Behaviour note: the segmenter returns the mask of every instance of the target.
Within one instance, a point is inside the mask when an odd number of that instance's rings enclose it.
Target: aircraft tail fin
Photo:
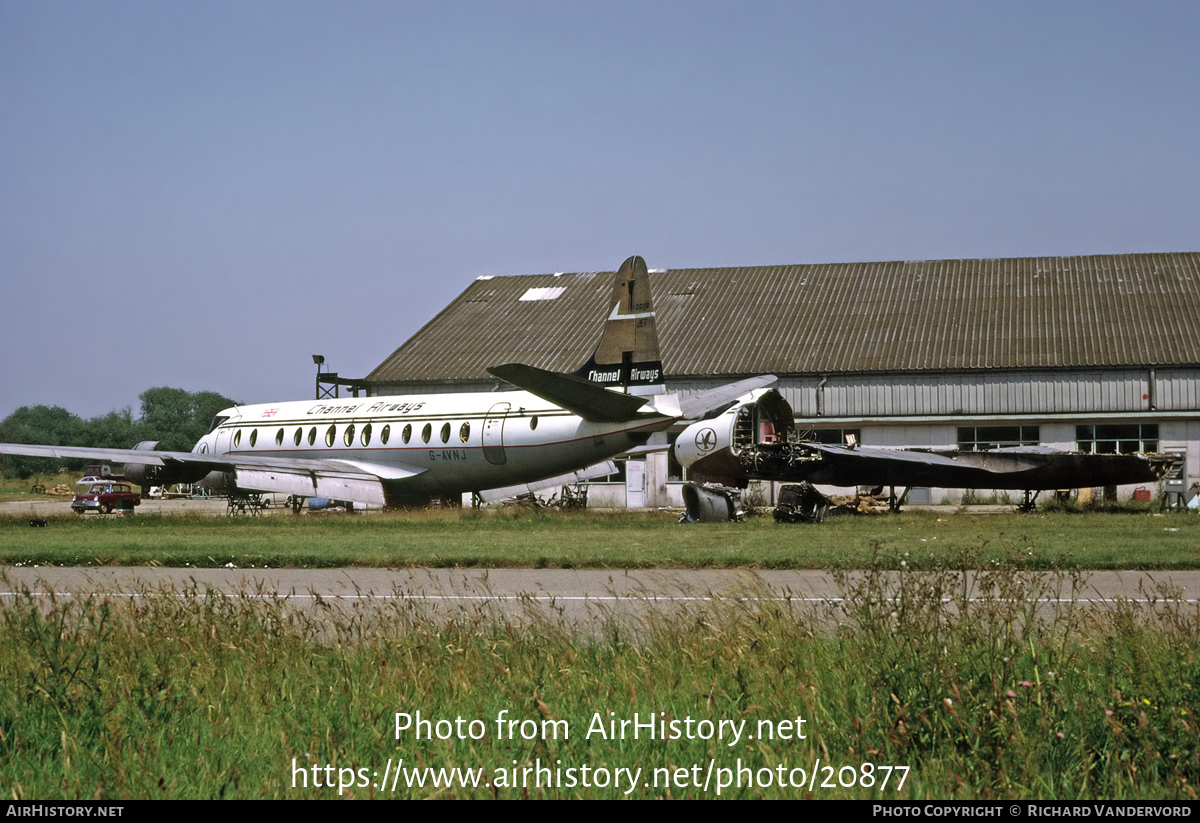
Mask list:
[[[646,396],[665,391],[648,271],[644,259],[636,255],[627,259],[616,272],[610,309],[600,341],[586,364],[574,374],[578,377],[606,388],[622,389],[628,394]]]

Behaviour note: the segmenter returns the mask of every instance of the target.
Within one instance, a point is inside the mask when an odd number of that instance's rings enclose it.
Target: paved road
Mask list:
[[[663,570],[618,571],[527,569],[477,570],[445,569],[207,569],[132,567],[9,567],[0,569],[0,597],[13,597],[23,589],[47,595],[74,596],[93,591],[116,597],[184,595],[187,591],[200,596],[222,595],[260,599],[282,598],[296,608],[311,608],[318,603],[343,610],[414,605],[433,615],[473,614],[483,610],[523,618],[539,614],[592,624],[615,615],[643,615],[653,610],[712,607],[714,603],[744,602],[767,598],[790,602],[797,608],[836,607],[855,592],[841,588],[830,573],[821,571]],[[1073,602],[1104,609],[1122,601],[1147,605],[1167,599],[1177,599],[1188,611],[1199,609],[1200,571],[1150,572],[1091,572],[1073,592],[1072,579],[1030,574],[1027,589],[1049,611]],[[983,596],[971,589],[971,597]]]

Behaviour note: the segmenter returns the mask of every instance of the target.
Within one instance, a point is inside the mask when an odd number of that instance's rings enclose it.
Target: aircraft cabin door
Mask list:
[[[502,465],[506,463],[506,458],[503,441],[503,429],[506,416],[511,406],[508,402],[495,403],[489,410],[484,421],[482,438],[483,446],[483,453],[486,460],[493,465]]]
[[[232,428],[219,428],[217,431],[214,446],[214,453],[219,455],[226,454],[231,448]]]

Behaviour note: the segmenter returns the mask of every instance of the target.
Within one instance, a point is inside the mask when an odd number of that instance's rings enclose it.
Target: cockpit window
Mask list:
[[[229,416],[216,415],[212,419],[208,433],[212,432],[229,418]]]

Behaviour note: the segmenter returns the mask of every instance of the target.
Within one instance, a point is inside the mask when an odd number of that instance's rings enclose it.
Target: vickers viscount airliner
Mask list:
[[[685,399],[665,392],[647,268],[640,256],[627,259],[616,273],[610,312],[594,354],[575,375],[555,373],[520,364],[497,365],[488,371],[521,391],[390,396],[236,406],[220,412],[191,452],[159,452],[149,442],[127,449],[0,444],[0,453],[124,462],[124,476],[144,486],[200,481],[214,490],[287,493],[295,498],[322,497],[374,508],[418,498],[523,486],[581,470],[646,444],[651,435],[684,418],[694,419],[774,380],[771,376],[752,378]]]

